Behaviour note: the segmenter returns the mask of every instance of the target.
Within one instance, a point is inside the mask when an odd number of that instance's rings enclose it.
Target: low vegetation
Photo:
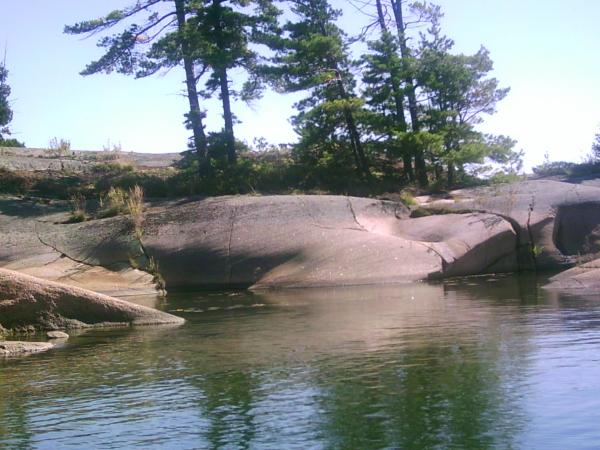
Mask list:
[[[82,194],[78,193],[72,196],[70,200],[71,209],[71,213],[70,217],[69,222],[74,223],[87,221],[88,217],[86,208],[87,200]]]

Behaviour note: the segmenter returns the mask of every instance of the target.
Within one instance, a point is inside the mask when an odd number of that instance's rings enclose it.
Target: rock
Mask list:
[[[26,354],[37,353],[49,350],[55,346],[53,344],[45,342],[35,342],[13,341],[0,341],[0,356],[14,356]]]
[[[553,276],[548,284],[543,287],[547,289],[576,291],[580,292],[584,292],[592,294],[600,294],[600,258],[596,260],[582,264]]]
[[[68,217],[68,204],[59,201],[43,202],[3,197],[0,201],[0,266],[37,277],[99,292],[107,295],[120,297],[157,294],[152,275],[131,267],[131,260],[143,267],[147,261],[134,237],[128,220],[124,217],[117,217],[76,224],[62,224]]]
[[[66,333],[59,331],[50,331],[46,333],[48,339],[68,339],[69,337],[70,336]]]
[[[427,201],[422,207],[435,210],[458,211],[466,210],[490,213],[500,216],[511,222],[517,233],[520,261],[520,267],[526,269],[535,267],[543,269],[552,269],[570,267],[579,255],[593,255],[600,251],[600,188],[595,185],[583,185],[547,180],[536,180],[485,188],[465,189],[451,192],[452,200],[444,199]]]
[[[397,221],[394,234],[405,238],[425,243],[441,257],[443,262],[443,276],[454,276],[514,271],[518,268],[516,249],[516,233],[509,222],[496,215],[472,213],[473,214],[451,214],[425,217],[416,219]]]
[[[47,149],[37,148],[20,148],[1,147],[0,152],[0,168],[6,168],[10,170],[29,171],[62,171],[67,170],[77,172],[88,170],[106,155],[101,151],[90,151],[72,150],[69,157],[60,159],[56,158],[49,158]],[[151,167],[155,168],[172,166],[183,158],[180,153],[164,153],[158,154],[144,153],[124,152],[118,154],[118,162],[146,168]]]
[[[142,246],[134,237],[130,222],[125,216],[64,225],[65,206],[14,200],[0,200],[0,266],[48,279],[117,296],[155,292],[152,275],[131,268],[132,261],[144,268],[153,257],[168,288],[248,288],[337,286],[394,283],[452,276],[512,271],[536,268],[569,268],[580,255],[591,257],[600,251],[600,188],[590,185],[577,185],[557,181],[539,180],[499,186],[455,191],[443,198],[423,197],[418,199],[435,215],[411,219],[411,211],[400,203],[356,197],[295,195],[283,196],[229,196],[214,198],[172,200],[150,204],[146,213]]]
[[[147,212],[143,243],[147,253],[158,261],[168,288],[187,287],[248,287],[252,288],[338,286],[405,282],[451,275],[480,273],[499,269],[516,270],[515,243],[515,234],[509,223],[496,216],[472,214],[422,219],[408,219],[410,211],[400,203],[352,197],[298,195],[300,196],[224,197],[192,201],[168,202]],[[417,231],[426,227],[431,231],[428,236]]]
[[[5,269],[0,269],[0,325],[9,329],[21,329],[32,326],[36,329],[50,330],[87,327],[92,326],[136,325],[181,324],[184,320],[166,313],[86,290],[36,278]]]

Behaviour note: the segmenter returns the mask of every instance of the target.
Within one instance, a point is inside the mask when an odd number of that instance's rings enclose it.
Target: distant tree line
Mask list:
[[[494,113],[496,105],[510,91],[489,75],[494,65],[485,47],[471,55],[453,53],[454,42],[441,32],[441,8],[427,2],[407,2],[400,0],[350,0],[353,5],[373,21],[361,30],[342,30],[336,22],[341,13],[326,0],[141,0],[99,18],[64,27],[68,34],[103,35],[98,43],[106,52],[82,71],[83,75],[113,71],[142,78],[176,66],[183,66],[189,107],[185,122],[192,133],[190,143],[196,155],[194,164],[200,177],[210,177],[219,164],[236,166],[239,146],[235,137],[234,102],[258,98],[267,86],[280,93],[305,92],[305,97],[295,104],[295,113],[291,120],[300,141],[292,149],[294,159],[316,183],[337,178],[367,184],[382,180],[426,186],[432,182],[452,185],[465,180],[467,168],[487,163],[507,173],[520,171],[522,153],[514,150],[515,142],[508,137],[487,135],[475,130],[485,115]],[[208,111],[202,108],[202,100],[218,95],[222,105],[223,129],[219,132],[206,133],[204,123]],[[350,47],[359,40],[365,52],[357,59]],[[244,80],[240,87],[234,89],[232,78]]]

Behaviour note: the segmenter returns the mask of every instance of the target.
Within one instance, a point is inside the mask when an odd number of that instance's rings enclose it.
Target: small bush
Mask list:
[[[100,209],[99,216],[100,218],[113,217],[117,215],[127,213],[126,204],[128,197],[126,191],[120,188],[111,187],[105,197],[100,196]]]
[[[13,138],[7,139],[0,136],[0,147],[19,147],[21,148],[25,147],[25,144]]]
[[[489,183],[493,185],[496,184],[500,184],[515,183],[523,180],[525,177],[516,173],[497,172],[492,175],[489,179]]]
[[[86,221],[88,218],[86,210],[86,198],[81,194],[79,193],[72,196],[70,200],[71,209],[71,213],[69,221],[70,223],[74,223]]]
[[[153,281],[156,287],[163,295],[166,291],[166,283],[162,275],[161,275],[159,266],[155,259],[151,255],[145,268],[146,272],[147,272],[153,276]]]
[[[95,164],[91,169],[93,173],[98,174],[104,176],[117,176],[135,171],[133,165],[127,163],[115,162],[106,162]]]
[[[405,206],[409,207],[418,205],[418,203],[414,197],[411,193],[405,190],[400,193],[400,200]]]
[[[143,226],[144,218],[143,214],[144,204],[144,193],[142,188],[136,185],[134,188],[129,190],[126,202],[126,208],[133,225],[135,234],[138,240],[141,240],[143,233]]]
[[[46,154],[51,157],[55,157],[58,158],[68,156],[71,154],[71,144],[69,140],[62,139],[54,138],[50,140],[48,148],[46,151]]]

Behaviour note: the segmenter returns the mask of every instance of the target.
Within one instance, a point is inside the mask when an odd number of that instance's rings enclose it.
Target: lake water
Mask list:
[[[391,449],[596,449],[600,447],[600,297],[561,296],[538,288],[543,279],[508,276],[465,279],[436,284],[285,291],[256,294],[184,294],[169,296],[159,307],[186,317],[187,324],[179,328],[168,327],[86,331],[71,338],[67,344],[48,353],[18,359],[0,360],[0,448],[126,448]]]

